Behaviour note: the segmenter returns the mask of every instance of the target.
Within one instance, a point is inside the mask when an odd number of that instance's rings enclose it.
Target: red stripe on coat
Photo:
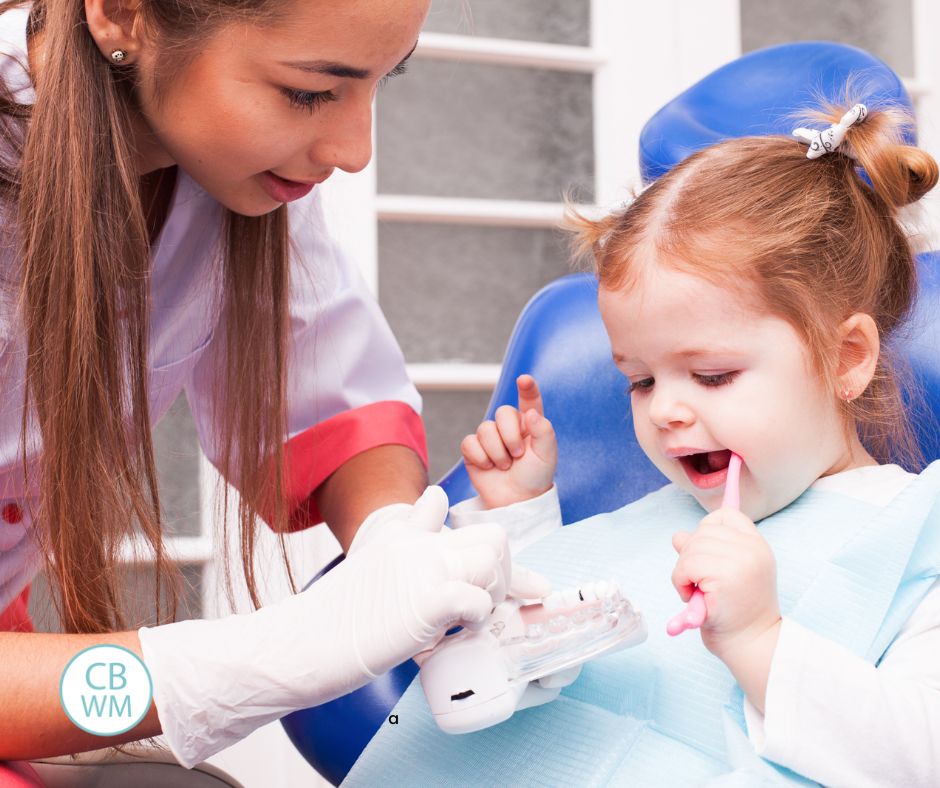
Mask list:
[[[424,426],[420,416],[408,405],[399,401],[382,401],[343,412],[291,438],[285,446],[287,504],[290,512],[288,531],[293,532],[302,530],[323,521],[312,494],[336,470],[353,457],[375,447],[386,445],[401,445],[413,449],[427,468],[428,458]]]
[[[20,594],[0,615],[0,632],[33,632],[33,626],[28,611],[28,600],[31,586],[27,585]]]

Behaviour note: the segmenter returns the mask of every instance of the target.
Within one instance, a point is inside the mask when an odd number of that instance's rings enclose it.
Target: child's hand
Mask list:
[[[541,397],[536,381],[529,375],[522,375],[517,379],[519,409],[504,405],[495,412],[495,421],[483,421],[474,435],[469,435],[461,442],[461,452],[472,483],[487,508],[495,508],[536,497],[551,489],[557,458],[557,445],[552,424],[544,417]]]
[[[743,655],[781,621],[776,586],[776,564],[771,548],[750,519],[736,509],[722,508],[707,515],[693,534],[682,531],[673,534],[672,543],[679,555],[672,577],[673,584],[684,601],[688,601],[696,584],[704,594],[707,610],[707,619],[701,630],[703,642],[710,651],[728,664],[736,653]]]

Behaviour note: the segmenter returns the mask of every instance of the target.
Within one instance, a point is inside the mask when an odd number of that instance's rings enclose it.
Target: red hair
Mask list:
[[[854,312],[865,312],[874,319],[883,344],[874,378],[861,396],[845,404],[848,425],[854,425],[867,449],[881,462],[895,460],[914,468],[923,462],[908,418],[909,376],[892,350],[911,310],[917,289],[916,264],[910,238],[898,218],[898,209],[919,199],[938,182],[938,166],[930,154],[902,142],[912,120],[901,108],[871,109],[866,121],[850,128],[840,151],[810,161],[804,145],[792,137],[772,136],[735,138],[694,153],[638,195],[630,205],[595,222],[575,213],[569,214],[578,253],[593,259],[600,286],[613,291],[631,287],[643,270],[640,259],[666,260],[680,270],[741,290],[758,308],[788,321],[804,340],[818,372],[831,383],[835,397],[839,325]],[[814,115],[816,121],[837,122],[854,101],[844,106],[828,105]]]

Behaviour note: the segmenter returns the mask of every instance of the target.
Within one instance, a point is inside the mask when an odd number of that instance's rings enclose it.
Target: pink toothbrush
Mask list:
[[[668,621],[666,629],[668,635],[675,636],[689,629],[699,628],[704,622],[707,616],[707,611],[703,592],[696,587],[685,609]],[[722,508],[731,508],[738,509],[740,505],[740,472],[743,459],[732,451],[729,463],[722,504]]]

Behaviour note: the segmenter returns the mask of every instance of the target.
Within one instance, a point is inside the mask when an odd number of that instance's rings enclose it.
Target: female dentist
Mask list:
[[[417,40],[430,0],[10,0],[0,3],[0,430],[0,607],[5,610],[0,638],[0,761],[72,753],[163,733],[181,764],[191,766],[271,720],[351,691],[435,642],[450,624],[480,622],[507,592],[530,597],[546,591],[544,579],[511,569],[506,537],[494,525],[442,532],[447,500],[439,488],[427,488],[419,401],[387,325],[348,263],[326,237],[316,187],[336,169],[358,172],[371,157],[371,104],[380,81],[401,71]],[[150,430],[184,389],[206,453],[240,494],[239,519],[246,582],[257,605],[251,561],[256,514],[281,534],[326,520],[347,552],[347,560],[311,589],[246,615],[123,631],[115,572],[119,546],[136,527],[152,549],[158,581],[167,578]],[[152,678],[154,704],[140,723],[124,734],[103,739],[72,724],[59,703],[59,681],[68,662],[85,647],[108,643],[141,656]],[[67,634],[33,634],[24,610],[29,581],[44,564]]]

